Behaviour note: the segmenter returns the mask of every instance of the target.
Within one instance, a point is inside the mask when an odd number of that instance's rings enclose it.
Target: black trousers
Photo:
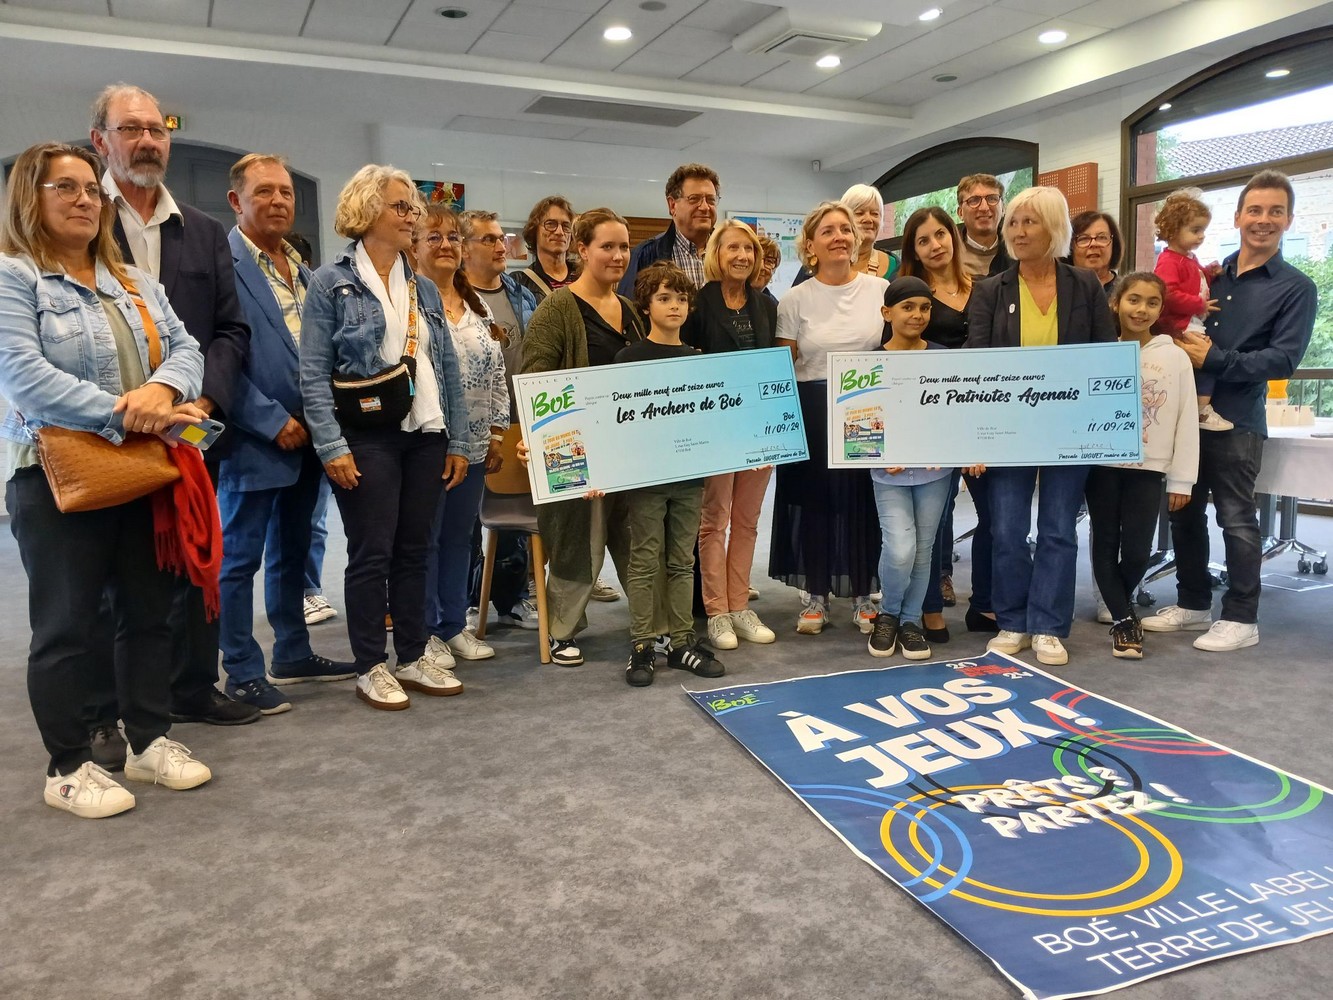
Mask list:
[[[528,536],[526,532],[510,531],[498,531],[497,535],[496,556],[492,579],[491,603],[498,614],[508,613],[524,599],[530,596],[528,592]],[[484,566],[481,522],[476,520],[473,530],[470,577],[469,582],[469,606],[479,606],[481,584]]]
[[[1221,619],[1249,624],[1256,623],[1261,586],[1262,550],[1254,488],[1261,463],[1263,440],[1258,433],[1239,430],[1200,433],[1199,475],[1189,505],[1169,515],[1177,564],[1178,606],[1193,610],[1210,610],[1212,602],[1212,584],[1208,566],[1210,551],[1207,511],[1207,502],[1210,492],[1223,537],[1228,584],[1221,601]]]
[[[1092,466],[1084,489],[1091,525],[1091,552],[1094,577],[1099,591],[1113,618],[1118,621],[1130,615],[1133,597],[1149,562],[1161,504],[1163,474],[1150,470]]]
[[[400,665],[420,658],[429,639],[425,616],[428,557],[434,541],[434,517],[439,504],[448,439],[444,433],[406,432],[397,429],[344,432],[360,475],[357,487],[349,490],[334,485],[333,494],[341,514],[348,544],[344,592],[349,639],[358,673],[363,674],[388,659],[384,617],[386,606],[394,621],[393,644]]]
[[[50,759],[48,774],[69,774],[91,758],[89,730],[82,711],[92,690],[111,690],[114,722],[117,702],[131,748],[138,753],[169,730],[170,636],[166,613],[172,597],[173,576],[157,569],[150,502],[147,498],[104,510],[65,514],[58,511],[42,470],[32,467],[18,470],[7,484],[6,497],[12,529],[29,582],[30,648],[28,666],[28,690],[34,717]],[[89,627],[99,616],[105,596],[108,606],[107,627]],[[123,645],[125,657],[112,656],[112,642]]]
[[[207,621],[202,590],[192,584],[186,576],[171,575],[172,595],[166,618],[170,630],[171,704],[177,713],[191,714],[192,709],[204,705],[219,679],[219,650],[220,620]],[[113,671],[102,671],[103,682],[91,689],[85,719],[89,726],[114,725],[117,718],[123,718],[123,708],[119,706],[115,688],[110,682]],[[93,627],[106,634],[112,631],[110,608],[104,601],[99,621]],[[133,654],[118,640],[114,645],[118,673],[121,660]],[[215,489],[218,477],[218,462],[206,460],[206,468]]]

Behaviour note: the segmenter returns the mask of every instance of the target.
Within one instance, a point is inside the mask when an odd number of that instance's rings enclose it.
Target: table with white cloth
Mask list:
[[[1256,480],[1255,492],[1260,495],[1261,533],[1264,537],[1264,558],[1269,559],[1290,550],[1297,551],[1299,572],[1327,573],[1327,554],[1301,542],[1296,537],[1297,506],[1299,498],[1324,500],[1333,499],[1333,419],[1325,418],[1305,427],[1271,426],[1263,450],[1260,471]],[[1273,525],[1276,511],[1277,529]]]

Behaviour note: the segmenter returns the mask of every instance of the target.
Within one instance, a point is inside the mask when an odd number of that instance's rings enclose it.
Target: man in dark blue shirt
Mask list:
[[[1209,336],[1186,332],[1179,341],[1195,367],[1217,378],[1212,401],[1215,410],[1236,425],[1232,431],[1201,433],[1199,475],[1190,503],[1170,516],[1177,563],[1178,603],[1142,621],[1148,631],[1208,630],[1193,643],[1197,649],[1232,652],[1258,643],[1257,613],[1260,590],[1261,546],[1254,490],[1266,433],[1265,402],[1267,381],[1288,378],[1299,365],[1311,337],[1317,302],[1313,281],[1281,258],[1280,243],[1293,220],[1294,192],[1287,176],[1267,169],[1254,176],[1241,192],[1235,217],[1241,248],[1226,259],[1210,290],[1216,312],[1208,319]],[[1210,489],[1223,532],[1228,580],[1218,621],[1212,621],[1208,530],[1206,504]]]

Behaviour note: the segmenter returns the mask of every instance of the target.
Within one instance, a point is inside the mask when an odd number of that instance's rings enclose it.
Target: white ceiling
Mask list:
[[[887,0],[786,0],[781,6],[803,13],[870,16],[886,25],[874,39],[844,49],[838,70],[819,70],[809,60],[737,53],[731,40],[780,8],[747,0],[662,0],[661,11],[644,10],[641,0],[13,0],[0,4],[0,88],[10,92],[59,64],[63,82],[89,93],[108,80],[127,76],[125,52],[152,52],[153,90],[169,95],[174,108],[264,99],[265,87],[281,86],[291,105],[339,117],[445,129],[701,151],[740,144],[760,155],[815,159],[850,170],[931,133],[1013,106],[1061,103],[1068,91],[1151,76],[1193,49],[1236,51],[1263,26],[1286,18],[1298,27],[1328,21],[1333,4],[1309,0]],[[702,116],[675,129],[527,115],[524,108],[542,94],[702,110]],[[627,24],[635,34],[627,43],[608,43],[601,33],[610,24]],[[1067,31],[1069,40],[1055,49],[1038,43],[1037,34],[1052,27]],[[469,11],[466,18],[447,21],[435,12],[446,5]],[[944,15],[929,24],[916,19],[927,6],[943,6]],[[940,74],[956,75],[954,83],[934,82]],[[439,89],[420,86],[422,80],[449,84]],[[350,70],[363,86],[346,86]]]

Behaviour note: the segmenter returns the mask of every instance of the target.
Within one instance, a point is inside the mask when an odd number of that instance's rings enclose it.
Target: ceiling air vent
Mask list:
[[[524,113],[573,118],[588,120],[675,128],[700,116],[702,112],[624,103],[617,103],[542,95],[524,109]]]
[[[879,34],[883,26],[880,22],[808,13],[782,9],[733,39],[732,48],[739,52],[751,54],[773,54],[794,58],[817,57],[842,50],[850,45],[866,41]]]

